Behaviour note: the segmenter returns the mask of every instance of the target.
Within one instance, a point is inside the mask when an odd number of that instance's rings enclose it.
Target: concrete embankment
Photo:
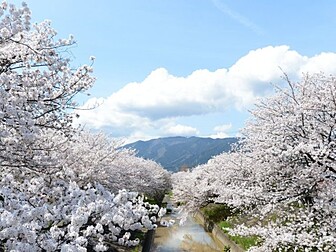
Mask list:
[[[175,221],[175,224],[169,227],[159,227],[155,230],[154,235],[154,240],[152,243],[150,251],[153,252],[165,252],[169,251],[180,252],[184,251],[193,252],[220,252],[224,250],[214,240],[211,233],[206,232],[202,225],[198,222],[191,215],[187,218],[183,225],[179,225],[181,214],[174,206],[168,194],[163,201],[165,203],[168,210],[169,214],[163,217],[166,221],[170,220]]]
[[[211,232],[213,236],[213,238],[223,245],[223,249],[225,247],[230,247],[230,252],[243,252],[244,250],[235,243],[229,239],[229,237],[222,231],[220,227],[219,227],[214,223],[207,220],[203,214],[199,211],[197,211],[194,215],[194,217],[204,228],[207,232]]]
[[[175,251],[173,252],[184,251],[196,252],[201,251],[206,252],[222,251],[226,248],[230,248],[229,252],[243,252],[244,250],[228,238],[228,236],[214,223],[206,219],[206,217],[199,211],[192,216],[188,217],[186,222],[182,226],[178,225],[179,215],[174,209],[170,198],[167,194],[163,201],[163,202],[167,204],[167,209],[169,209],[173,212],[163,218],[173,219],[177,222],[170,228],[160,227],[156,230],[147,233],[143,247],[142,252],[150,252]]]

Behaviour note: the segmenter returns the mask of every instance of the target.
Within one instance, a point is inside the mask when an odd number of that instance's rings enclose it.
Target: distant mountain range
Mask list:
[[[153,160],[162,165],[166,169],[170,171],[175,172],[183,168],[191,168],[201,164],[205,164],[210,158],[223,152],[227,152],[231,150],[231,144],[238,142],[237,138],[214,139],[210,138],[190,137],[169,137],[165,138],[162,138],[145,141],[139,141],[123,146],[126,148],[131,148],[137,150],[137,156]]]

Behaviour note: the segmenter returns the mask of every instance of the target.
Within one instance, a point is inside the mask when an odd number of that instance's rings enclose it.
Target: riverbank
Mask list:
[[[220,243],[216,241],[216,240],[210,232],[206,232],[204,228],[193,216],[189,216],[186,221],[183,225],[179,225],[179,220],[181,215],[173,205],[168,195],[164,199],[164,203],[166,203],[169,214],[166,215],[163,219],[168,220],[174,220],[175,224],[170,227],[159,227],[155,230],[153,240],[151,247],[150,252],[195,252],[219,252],[224,251]]]
[[[180,251],[197,252],[216,252],[222,251],[220,244],[216,243],[211,233],[205,231],[202,225],[196,222],[194,218],[190,216],[183,225],[178,225],[178,221],[179,213],[173,213],[173,214],[166,216],[167,219],[173,219],[177,222],[172,226],[168,228],[166,227],[158,227],[154,234],[154,241],[151,247],[151,252],[176,252]]]
[[[222,252],[224,248],[230,248],[230,252],[244,252],[245,250],[240,247],[235,243],[229,239],[229,238],[218,225],[212,222],[209,222],[205,217],[203,213],[199,211],[198,211],[194,214],[193,218],[194,217],[198,223],[200,223],[207,232],[210,232],[216,241],[216,242],[221,244],[222,250]]]

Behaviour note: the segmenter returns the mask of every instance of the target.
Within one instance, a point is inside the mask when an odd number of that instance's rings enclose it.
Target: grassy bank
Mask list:
[[[253,246],[257,245],[260,241],[259,237],[255,236],[249,236],[229,235],[228,229],[234,228],[235,226],[240,224],[244,221],[239,212],[234,212],[229,206],[221,204],[210,204],[205,207],[201,208],[201,212],[202,212],[209,222],[212,222],[217,225],[222,229],[224,233],[226,233],[229,239],[238,245],[245,250],[246,250]]]

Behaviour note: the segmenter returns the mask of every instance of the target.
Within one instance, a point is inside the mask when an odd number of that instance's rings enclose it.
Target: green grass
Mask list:
[[[248,237],[242,236],[233,236],[229,235],[230,239],[235,242],[235,243],[239,245],[245,250],[249,249],[250,247],[255,246],[260,242],[260,240],[258,236],[246,236]]]
[[[132,252],[141,252],[141,248],[142,247],[138,246],[133,248],[129,251]]]
[[[234,226],[231,222],[227,221],[221,221],[218,225],[228,236],[230,240],[231,240],[237,244],[245,250],[249,249],[251,247],[256,245],[260,242],[260,238],[257,236],[240,236],[238,235],[234,236],[229,234],[227,230],[224,229],[229,228],[233,228]]]
[[[234,212],[229,206],[222,204],[210,204],[201,209],[202,212],[208,220],[213,222],[217,224],[228,236],[230,240],[234,242],[245,250],[260,243],[260,238],[257,236],[241,236],[237,235],[235,236],[228,234],[227,228],[234,228],[234,226],[238,224],[242,221],[246,221],[246,219],[237,212]]]
[[[226,221],[222,221],[218,223],[218,226],[226,233],[228,232],[224,229],[226,228],[233,228],[233,224],[230,222]]]

